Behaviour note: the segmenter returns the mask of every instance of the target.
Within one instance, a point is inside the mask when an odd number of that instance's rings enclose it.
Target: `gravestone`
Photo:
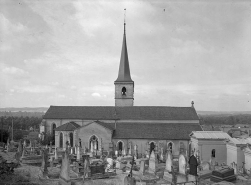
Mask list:
[[[157,168],[157,158],[155,153],[154,152],[153,150],[150,156],[149,163],[149,173],[154,173],[155,175]]]
[[[186,163],[186,159],[184,155],[182,154],[180,154],[179,157],[179,173],[185,175],[186,175],[186,168],[187,164]]]
[[[191,155],[188,162],[189,166],[189,170],[190,168],[189,173],[190,175],[197,176],[197,171],[198,163],[197,158],[193,155]]]
[[[58,156],[57,147],[55,149],[55,160],[58,160]]]
[[[211,166],[209,162],[202,162],[201,165],[202,170],[211,170]]]
[[[52,153],[52,142],[50,141],[49,154]]]
[[[161,148],[160,151],[160,161],[163,162],[164,160],[163,152],[163,148]]]
[[[140,165],[140,170],[139,170],[142,175],[146,174],[145,173],[145,160],[141,160]]]
[[[171,152],[168,151],[166,155],[166,168],[165,169],[169,172],[171,172],[172,171],[171,166],[173,166],[173,157],[171,153]]]
[[[172,155],[170,151],[169,150],[166,154],[166,166],[164,172],[163,179],[170,181],[173,179],[172,171],[173,159]]]
[[[48,174],[48,168],[47,170],[48,166],[48,151],[49,150],[45,149],[43,150],[42,151],[42,162],[41,169],[43,173],[43,177],[46,177]]]
[[[81,148],[79,146],[77,149],[77,161],[80,161],[81,154],[80,153]]]
[[[22,152],[23,148],[21,140],[20,139],[18,146],[18,152],[22,154]]]
[[[87,155],[85,156],[84,165],[84,171],[83,180],[86,178],[88,178],[90,170],[90,165],[89,156]]]
[[[136,185],[136,179],[135,178],[130,176],[130,174],[124,178],[124,185]]]
[[[59,179],[59,185],[71,185],[70,176],[69,177],[70,172],[69,157],[68,150],[66,150],[62,155],[62,162],[60,174]]]

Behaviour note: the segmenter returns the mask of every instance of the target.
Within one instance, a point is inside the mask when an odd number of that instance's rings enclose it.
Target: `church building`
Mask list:
[[[41,125],[44,132],[55,136],[55,147],[65,148],[67,140],[71,146],[79,145],[79,141],[81,141],[81,145],[92,152],[102,151],[113,151],[115,150],[122,151],[127,154],[136,150],[140,154],[145,154],[146,151],[150,152],[153,150],[157,151],[170,149],[174,155],[178,156],[182,152],[188,151],[190,138],[189,135],[192,131],[202,131],[199,123],[199,119],[193,104],[187,107],[153,106],[134,106],[134,82],[131,77],[129,63],[126,40],[125,23],[124,24],[124,30],[122,48],[118,76],[114,83],[115,87],[115,106],[50,106],[43,118]]]

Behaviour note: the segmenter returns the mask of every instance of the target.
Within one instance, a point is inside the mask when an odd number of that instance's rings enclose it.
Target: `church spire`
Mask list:
[[[131,78],[130,71],[128,56],[126,41],[126,23],[124,19],[124,31],[122,47],[120,62],[118,77],[116,81],[114,82],[133,82]]]

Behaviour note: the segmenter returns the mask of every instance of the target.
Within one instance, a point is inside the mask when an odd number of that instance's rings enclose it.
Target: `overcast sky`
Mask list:
[[[114,83],[118,74],[123,35],[124,8],[126,8],[126,23],[127,44],[131,74],[135,84],[135,97],[134,106],[190,106],[193,99],[196,110],[223,111],[251,111],[251,1],[165,1],[143,1],[133,0],[129,1],[59,0],[12,0],[0,0],[0,107],[32,107],[56,105],[76,105],[111,106],[115,105],[114,96]]]

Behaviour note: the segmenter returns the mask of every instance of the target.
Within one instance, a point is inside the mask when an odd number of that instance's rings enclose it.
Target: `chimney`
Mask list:
[[[191,107],[194,108],[194,101],[191,102]]]

